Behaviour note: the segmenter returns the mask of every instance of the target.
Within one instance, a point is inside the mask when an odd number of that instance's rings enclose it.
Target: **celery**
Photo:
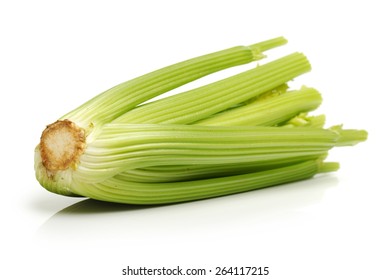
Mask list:
[[[160,69],[120,84],[110,89],[95,97],[79,107],[65,115],[60,119],[69,119],[81,126],[88,127],[91,123],[95,126],[107,123],[118,117],[142,103],[161,94],[185,84],[215,72],[231,67],[244,64],[264,58],[263,52],[287,43],[286,39],[282,37],[272,39],[248,46],[239,46],[197,57]]]
[[[301,126],[306,127],[315,127],[320,128],[324,127],[326,118],[325,119],[325,115],[310,116],[309,117],[307,113],[301,113],[289,120],[281,126],[288,127],[297,127]]]
[[[338,164],[332,163],[324,163],[319,161],[311,160],[269,170],[238,175],[213,178],[209,179],[167,183],[135,183],[120,175],[111,178],[107,181],[95,184],[83,184],[80,189],[84,196],[107,201],[134,204],[159,204],[179,202],[195,200],[243,192],[282,184],[311,178],[318,173],[336,171],[338,168]]]
[[[105,180],[119,173],[129,170],[154,166],[210,164],[214,165],[234,163],[238,164],[250,162],[265,162],[283,160],[309,154],[321,155],[337,144],[339,134],[331,130],[317,129],[299,129],[260,127],[211,127],[187,125],[119,124],[109,124],[104,127],[98,139],[91,143],[81,158],[77,173],[73,178],[86,182],[95,182]]]
[[[316,89],[302,86],[300,90],[287,90],[289,81],[311,69],[310,63],[302,53],[294,53],[264,64],[255,68],[213,83],[144,104],[149,100],[172,89],[217,71],[263,58],[263,52],[286,43],[284,38],[280,37],[245,47],[236,47],[195,58],[169,66],[123,83],[104,92],[47,126],[35,151],[35,170],[37,179],[43,187],[52,192],[70,196],[84,196],[105,201],[140,204],[159,204],[194,200],[242,192],[310,178],[317,174],[336,171],[339,163],[324,162],[328,153],[335,147],[350,146],[366,140],[367,132],[363,130],[343,129],[341,125],[324,128],[325,116],[308,116],[309,112],[320,106],[323,98]]]
[[[267,92],[280,85],[310,70],[310,65],[305,56],[299,53],[294,53],[266,64],[236,75],[205,86],[165,98],[139,107],[124,114],[112,122],[118,123],[156,123],[189,124],[201,120],[221,111],[225,110],[237,104]]]
[[[299,90],[291,91],[264,99],[260,98],[244,106],[239,107],[197,122],[195,124],[200,125],[229,126],[252,125],[272,126],[280,124],[296,116],[302,112],[307,112],[316,109],[321,104],[322,100],[321,95],[315,89],[303,87]]]

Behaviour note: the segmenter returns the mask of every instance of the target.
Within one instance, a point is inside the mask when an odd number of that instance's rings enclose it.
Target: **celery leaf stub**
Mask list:
[[[268,40],[247,46],[235,47],[197,57],[171,65],[120,84],[96,96],[46,127],[35,150],[34,166],[37,179],[42,186],[53,193],[69,196],[82,196],[104,201],[133,204],[161,204],[196,200],[238,193],[311,178],[317,174],[337,171],[340,165],[336,162],[324,162],[333,147],[353,146],[367,139],[367,132],[363,130],[343,129],[341,125],[325,128],[325,115],[309,115],[320,106],[323,98],[317,89],[303,86],[299,89],[288,89],[288,82],[312,69],[307,57],[300,53],[296,52],[219,81],[144,104],[144,102],[180,86],[220,70],[252,62],[266,57],[263,52],[285,44],[287,40],[283,36]]]

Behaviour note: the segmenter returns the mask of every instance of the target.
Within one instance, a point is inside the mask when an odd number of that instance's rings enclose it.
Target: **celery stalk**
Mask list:
[[[280,85],[287,82],[300,75],[309,71],[311,67],[308,61],[304,55],[300,53],[294,53],[289,55],[247,71],[202,87],[198,88],[149,103],[134,109],[124,114],[112,122],[118,123],[156,123],[189,124],[201,120],[261,94],[271,90]]]
[[[231,126],[250,125],[254,126],[258,125],[265,126],[271,126],[280,124],[303,112],[311,111],[317,108],[321,104],[322,100],[321,95],[313,88],[302,87],[300,90],[290,91],[276,96],[272,96],[268,98],[260,98],[244,106],[242,106],[194,123],[194,124],[199,125],[226,126]]]
[[[123,83],[97,96],[46,127],[36,148],[34,161],[37,180],[43,187],[52,192],[69,196],[84,196],[105,201],[140,204],[160,204],[195,200],[237,193],[310,178],[319,173],[332,172],[338,170],[339,164],[323,162],[333,147],[350,146],[366,140],[367,132],[363,130],[343,129],[340,125],[324,129],[324,115],[311,117],[306,113],[317,108],[322,100],[320,94],[312,88],[303,87],[299,90],[287,91],[288,81],[312,69],[304,54],[294,53],[225,79],[149,103],[144,102],[181,85],[220,70],[260,59],[264,56],[262,52],[286,43],[284,38],[280,37],[245,47],[237,47],[195,58],[169,66]]]
[[[311,178],[318,173],[337,171],[338,165],[333,163],[329,164],[318,161],[312,160],[274,169],[232,176],[221,177],[209,179],[169,183],[136,183],[128,180],[120,175],[111,178],[100,183],[92,184],[83,184],[80,188],[80,192],[85,196],[97,199],[114,202],[136,204],[159,204],[179,202],[195,200],[226,195],[258,189]]]
[[[282,126],[287,127],[311,127],[320,128],[324,127],[326,118],[325,115],[310,116],[305,112],[306,113],[301,113],[286,122],[287,123],[282,124]]]
[[[283,160],[310,154],[322,155],[336,144],[339,134],[331,130],[317,129],[298,129],[263,127],[215,127],[162,124],[158,125],[150,124],[116,124],[112,123],[104,127],[98,139],[89,144],[88,148],[80,158],[80,162],[78,166],[78,171],[74,178],[81,181],[93,183],[104,180],[127,170],[156,166],[177,165],[220,164],[256,162],[265,162]]]
[[[109,122],[140,104],[163,93],[210,74],[224,69],[258,60],[264,57],[263,52],[282,45],[288,41],[282,37],[272,39],[248,46],[239,46],[197,57],[160,69],[120,84],[98,95],[79,107],[65,115],[61,119],[68,119],[74,122],[81,127],[98,126]]]

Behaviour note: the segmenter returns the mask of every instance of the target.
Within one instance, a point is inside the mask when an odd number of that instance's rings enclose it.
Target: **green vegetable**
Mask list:
[[[238,74],[213,83],[152,102],[145,102],[163,93],[206,75],[229,67],[252,62],[264,57],[262,52],[286,43],[284,38],[280,37],[245,47],[236,47],[195,58],[169,66],[118,85],[99,95],[47,126],[35,151],[35,166],[36,176],[41,185],[51,192],[71,196],[83,196],[105,201],[138,204],[160,204],[194,200],[230,194],[306,179],[320,173],[336,171],[339,163],[324,162],[329,151],[334,147],[354,145],[367,139],[367,133],[363,130],[346,130],[339,126],[324,128],[325,119],[323,115],[311,117],[308,113],[321,105],[322,97],[316,89],[303,86],[298,90],[289,90],[287,84],[292,79],[310,70],[310,63],[302,53],[294,53]]]

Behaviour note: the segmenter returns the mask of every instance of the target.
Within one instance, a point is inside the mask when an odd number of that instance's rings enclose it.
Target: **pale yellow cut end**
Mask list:
[[[84,151],[86,146],[85,141],[86,140],[85,131],[69,120],[59,120],[52,124],[48,125],[42,134],[40,144],[40,152],[43,166],[48,170],[54,172],[54,171],[65,170],[70,167],[75,167]]]

